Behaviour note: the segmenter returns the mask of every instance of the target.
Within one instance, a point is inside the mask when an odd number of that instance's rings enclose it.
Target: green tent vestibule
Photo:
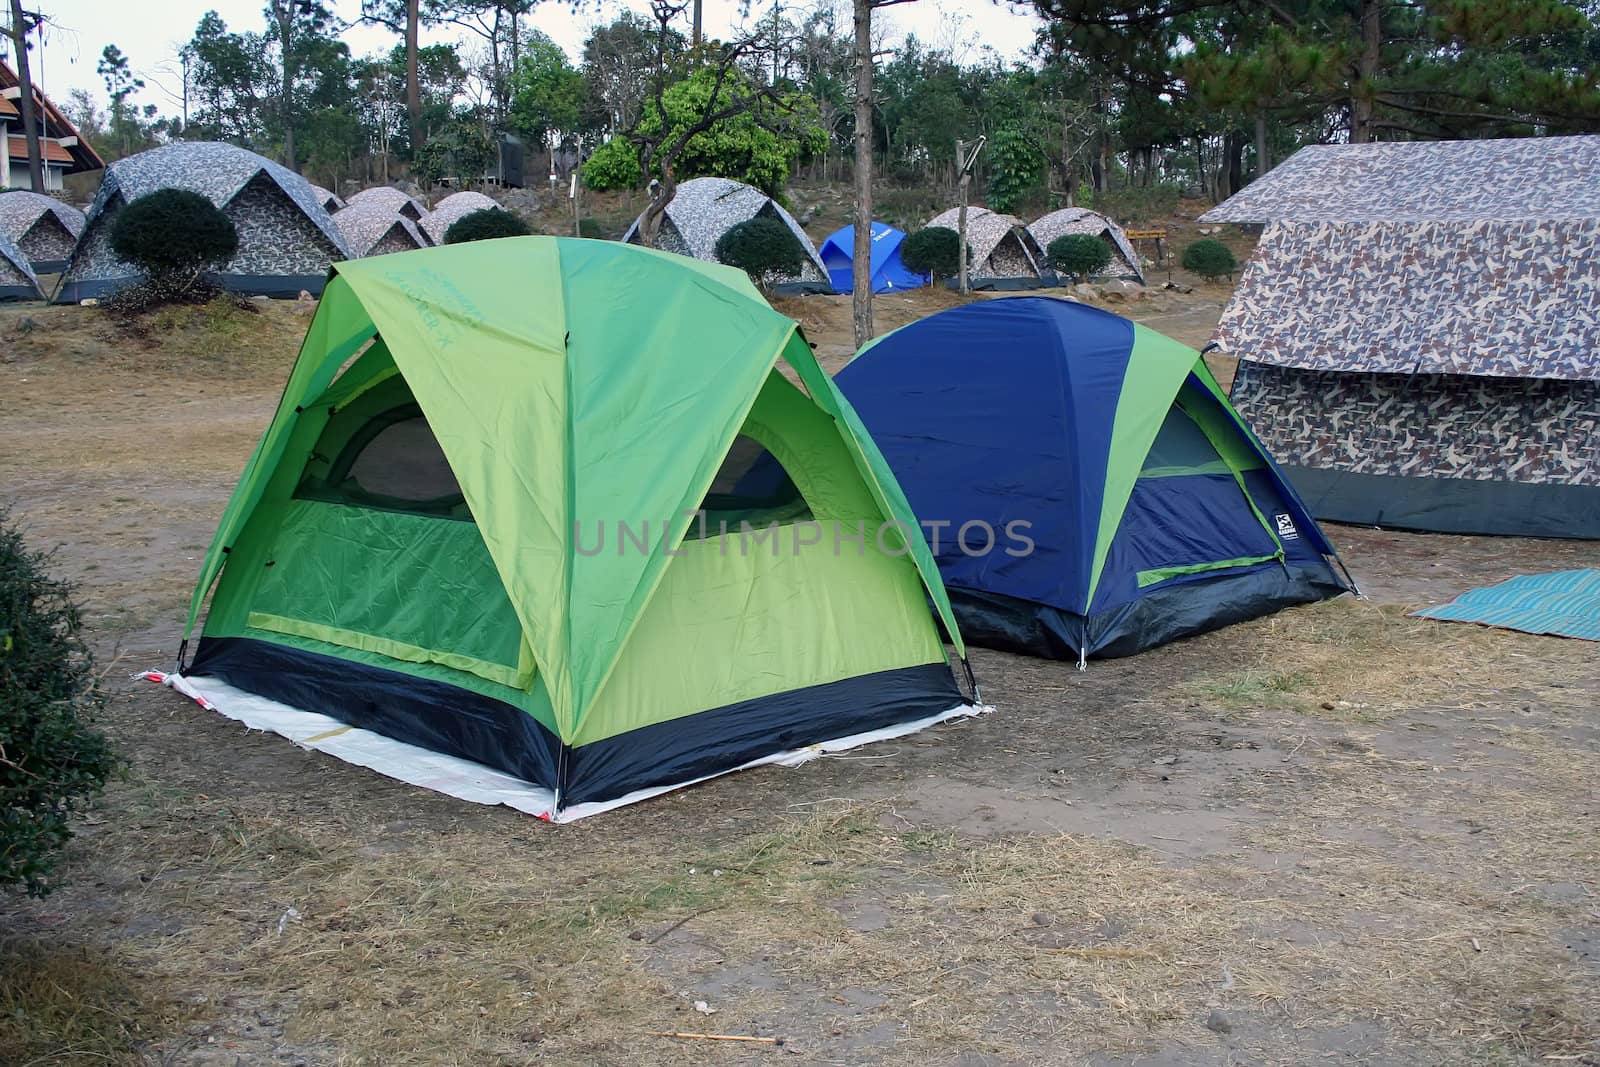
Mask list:
[[[788,762],[974,712],[953,676],[939,624],[966,657],[937,568],[893,474],[791,320],[772,310],[740,271],[619,243],[531,237],[454,245],[336,264],[275,416],[249,461],[209,548],[190,608],[184,648],[211,593],[194,661],[163,680],[223,714],[414,783],[567,820],[755,763]],[[741,496],[741,479],[758,461],[786,473],[778,490]]]

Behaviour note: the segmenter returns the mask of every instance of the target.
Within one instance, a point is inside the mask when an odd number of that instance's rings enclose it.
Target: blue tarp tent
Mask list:
[[[836,379],[886,457],[930,538],[964,635],[978,644],[1058,658],[1126,655],[1163,642],[1346,591],[1334,570],[1335,550],[1254,435],[1237,415],[1197,352],[1154,331],[1087,305],[1044,297],[1021,297],[975,303],[928,317],[876,340]]]
[[[906,237],[905,233],[885,223],[873,221],[871,232],[872,237],[870,261],[873,292],[918,288],[928,285],[929,277],[910,271],[900,259],[900,247]],[[844,227],[828,237],[818,251],[828,272],[834,292],[849,293],[853,290],[852,262],[854,242],[854,225]]]

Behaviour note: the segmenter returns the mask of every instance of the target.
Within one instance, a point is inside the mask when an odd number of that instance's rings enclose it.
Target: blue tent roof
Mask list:
[[[1254,436],[1227,402],[1198,353],[1143,326],[1089,306],[1046,297],[1023,297],[980,302],[938,313],[878,339],[836,378],[888,461],[929,536],[947,586],[1051,606],[1091,625],[1093,616],[1130,609],[1156,591],[1266,571],[1287,575],[1300,566],[1339,589],[1324,558],[1333,548]],[[973,553],[985,524],[1000,547]],[[1032,546],[1024,547],[1011,531],[1022,531]],[[962,527],[980,523],[962,543]]]
[[[900,247],[906,237],[905,233],[885,223],[873,221],[870,265],[874,292],[918,288],[928,284],[928,276],[910,271],[900,259]],[[844,227],[828,237],[819,250],[834,291],[847,294],[853,290],[852,262],[854,242],[854,225]]]

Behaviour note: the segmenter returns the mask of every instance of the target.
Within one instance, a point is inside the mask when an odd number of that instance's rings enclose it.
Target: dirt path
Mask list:
[[[207,322],[174,319],[144,341],[84,324],[78,309],[0,309],[0,483],[32,535],[81,586],[109,672],[110,726],[131,765],[73,847],[69,887],[45,901],[0,900],[0,1055],[6,1062],[702,1064],[789,1058],[824,1064],[1600,1063],[1599,653],[1594,646],[1405,618],[1401,609],[1516,573],[1598,563],[1593,544],[1331,531],[1372,598],[1314,605],[1088,670],[980,651],[975,663],[996,713],[832,760],[738,775],[566,828],[451,801],[246,731],[123,673],[170,662],[199,554],[279,390],[305,319],[276,305]],[[1201,300],[1133,304],[1132,313],[1193,342],[1208,330]],[[801,309],[818,346],[847,347],[848,307],[828,297]],[[783,1047],[654,1038],[652,1029],[783,1037]],[[880,308],[885,325],[928,312],[935,293]]]

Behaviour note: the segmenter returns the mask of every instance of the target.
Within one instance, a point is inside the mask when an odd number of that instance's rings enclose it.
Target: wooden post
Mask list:
[[[853,340],[858,350],[872,340],[874,334],[872,285],[870,269],[873,179],[872,93],[873,61],[871,41],[872,0],[853,0],[853,53],[855,84],[853,104],[855,121],[853,178],[855,206],[852,257],[852,314]]]
[[[32,30],[21,5],[21,0],[11,0],[12,24],[12,35],[21,90],[18,103],[24,128],[31,188],[36,193],[46,193],[37,113],[34,104],[26,35]]]
[[[967,216],[970,175],[966,162],[966,146],[963,140],[957,139],[956,143],[957,165],[959,169],[958,189],[958,265],[959,291],[964,295],[970,293],[969,276],[967,228]]]

